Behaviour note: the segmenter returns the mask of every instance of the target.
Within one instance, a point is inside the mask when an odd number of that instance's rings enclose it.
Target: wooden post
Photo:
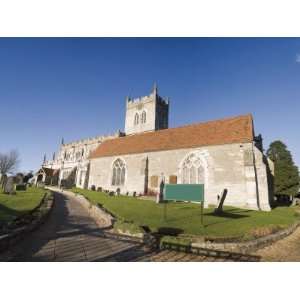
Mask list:
[[[204,226],[203,221],[203,217],[204,205],[204,201],[201,201],[201,225]]]

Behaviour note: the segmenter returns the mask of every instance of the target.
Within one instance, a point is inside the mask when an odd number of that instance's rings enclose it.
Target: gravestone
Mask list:
[[[15,194],[14,181],[14,177],[10,176],[12,177],[8,177],[4,187],[4,193],[9,194]]]
[[[223,205],[227,195],[228,191],[227,189],[224,189],[221,195],[222,196],[218,196],[219,200],[219,202],[218,206],[215,210],[214,212],[215,214],[219,214],[223,212]]]
[[[19,174],[17,174],[15,178],[15,183],[18,184],[16,185],[23,184],[23,175]]]

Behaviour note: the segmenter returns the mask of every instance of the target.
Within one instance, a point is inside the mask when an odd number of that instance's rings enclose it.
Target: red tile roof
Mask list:
[[[59,169],[52,169],[44,167],[42,167],[38,172],[38,173],[42,171],[43,173],[44,171],[46,175],[49,176],[53,176],[58,175],[59,171]]]
[[[236,117],[223,119],[179,127],[156,131],[147,132],[126,136],[104,141],[95,151],[91,153],[90,158],[91,159],[102,157],[149,152],[169,150],[188,148],[193,148],[202,146],[252,142],[254,138],[253,121],[252,116],[249,114]]]

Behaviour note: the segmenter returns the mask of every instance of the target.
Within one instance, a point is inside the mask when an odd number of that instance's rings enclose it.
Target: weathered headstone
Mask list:
[[[223,212],[223,205],[227,195],[228,190],[226,189],[224,189],[221,195],[222,196],[218,196],[219,198],[219,202],[218,206],[215,210],[214,212],[217,214],[219,214]]]
[[[8,177],[4,187],[4,193],[9,194],[15,194],[14,181],[14,177],[10,176],[12,177]]]
[[[23,184],[23,175],[21,174],[17,174],[15,177],[15,182],[17,185],[22,184]]]
[[[163,198],[164,186],[165,184],[163,179],[162,178],[160,185],[158,195],[157,193],[156,203],[160,203],[163,202]]]

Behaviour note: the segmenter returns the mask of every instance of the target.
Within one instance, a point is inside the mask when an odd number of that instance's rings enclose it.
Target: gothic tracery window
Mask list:
[[[182,165],[182,183],[187,184],[204,184],[204,169],[201,160],[196,154],[192,153],[192,154],[188,156],[185,160]]]
[[[147,112],[143,111],[141,117],[141,123],[146,123],[146,113]]]
[[[125,164],[121,159],[117,159],[113,164],[112,171],[112,184],[113,186],[117,186],[124,185],[125,179],[125,175],[126,171]]]
[[[138,125],[139,121],[139,116],[137,112],[135,115],[134,121],[134,125]]]

